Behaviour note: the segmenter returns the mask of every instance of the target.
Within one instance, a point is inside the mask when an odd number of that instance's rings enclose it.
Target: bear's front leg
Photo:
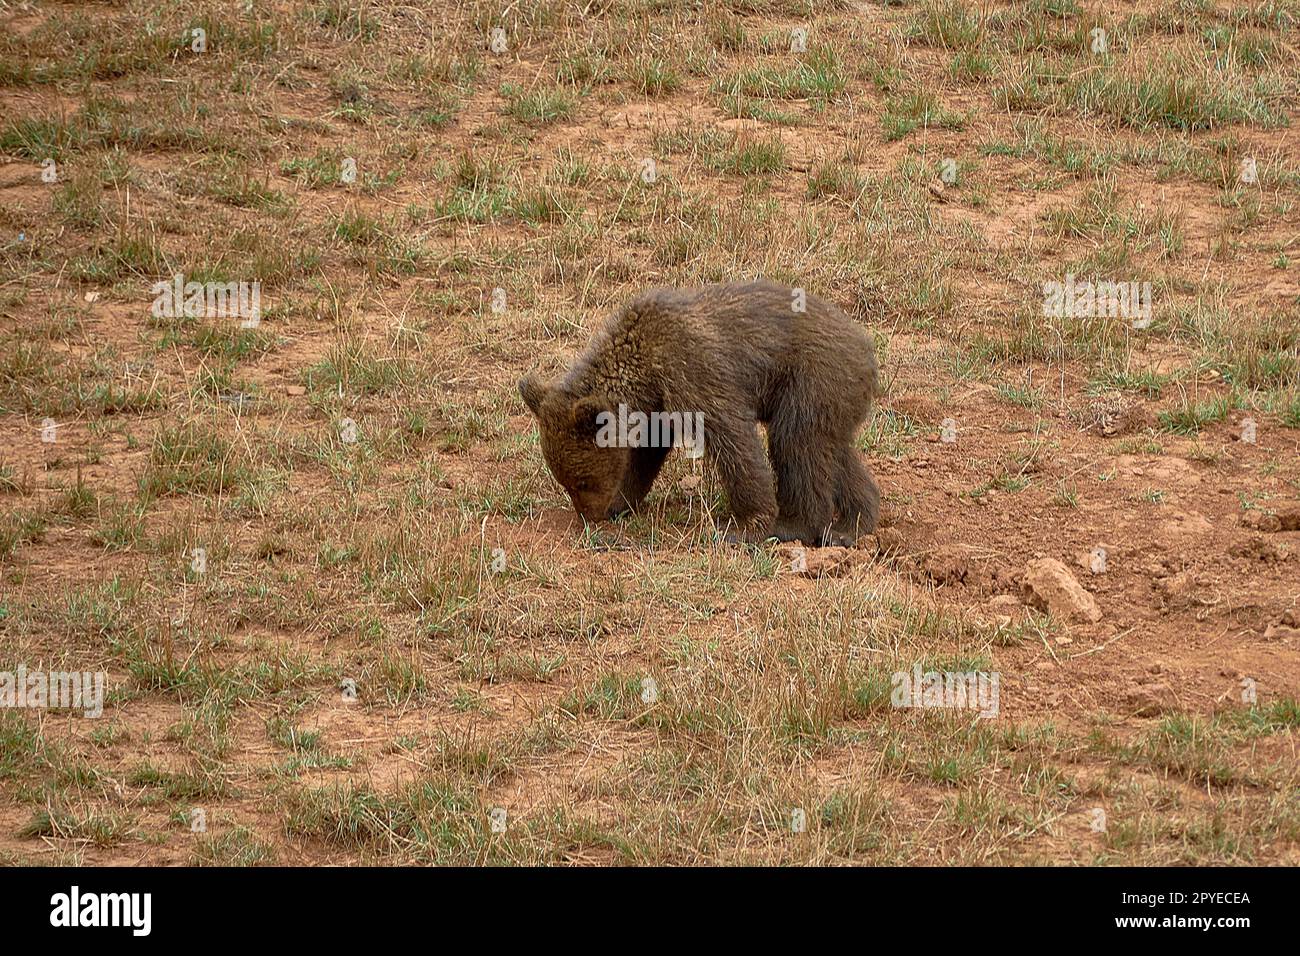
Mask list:
[[[661,469],[670,447],[640,447],[632,449],[629,466],[619,493],[613,503],[612,513],[616,516],[636,509],[647,494]]]
[[[727,493],[735,527],[726,537],[728,541],[761,544],[770,534],[777,512],[773,475],[757,432],[757,423],[752,419],[719,425],[723,417],[716,416],[705,434],[705,449],[717,468],[720,479]]]

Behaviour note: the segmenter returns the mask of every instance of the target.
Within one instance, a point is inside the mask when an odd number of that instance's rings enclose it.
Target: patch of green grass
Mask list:
[[[91,230],[104,225],[107,215],[104,209],[104,190],[98,175],[79,170],[58,189],[53,198],[53,209],[72,229]]]
[[[228,439],[201,421],[190,421],[179,425],[162,427],[154,436],[146,469],[140,481],[140,491],[147,499],[170,495],[212,495],[232,492],[252,476],[243,452]]]
[[[330,230],[331,236],[351,248],[354,263],[367,266],[381,272],[400,274],[413,274],[422,262],[423,253],[419,246],[399,238],[395,228],[359,210],[351,210],[333,218]]]
[[[192,859],[193,864],[199,866],[244,867],[275,864],[275,849],[269,844],[259,839],[253,830],[240,824],[216,835],[205,834],[197,839]]]
[[[500,91],[506,102],[505,113],[526,124],[539,126],[573,118],[577,110],[577,102],[571,92],[561,87],[537,89],[526,91],[513,84],[503,84]]]
[[[1096,113],[1111,117],[1124,125],[1140,129],[1165,128],[1194,131],[1244,123],[1270,128],[1286,125],[1283,90],[1264,92],[1258,86],[1224,74],[1210,75],[1180,61],[1166,59],[1148,63],[1135,72],[1122,73],[1106,70],[1089,71],[1067,83],[1063,88],[1062,97],[1085,115]]]
[[[523,221],[535,224],[558,222],[573,214],[573,210],[562,192],[545,186],[540,186],[517,194],[510,205],[511,212]]]
[[[882,406],[875,406],[866,427],[859,440],[859,446],[868,456],[881,456],[893,459],[899,459],[906,455],[911,442],[920,434],[920,428],[915,420],[907,415]]]
[[[373,40],[379,32],[379,24],[367,10],[364,4],[354,4],[344,0],[317,0],[302,9],[301,15],[309,24],[326,29],[335,40],[359,40],[366,42]]]
[[[1267,705],[1229,711],[1211,716],[1173,714],[1165,717],[1132,746],[1118,746],[1103,738],[1095,743],[1095,747],[1129,762],[1143,763],[1184,778],[1198,785],[1226,786],[1251,781],[1255,768],[1249,760],[1243,762],[1234,752],[1235,746],[1252,738],[1295,729],[1300,719],[1300,712],[1294,698],[1282,698]]]
[[[0,519],[0,559],[7,559],[22,545],[35,541],[39,541],[48,526],[49,518],[48,513],[25,510],[21,511],[16,510],[5,513]]]
[[[997,388],[997,393],[1003,400],[1015,405],[1030,409],[1037,409],[1043,405],[1044,399],[1041,390],[1023,386],[1012,385],[1007,383],[1001,383]]]
[[[1281,406],[1279,416],[1282,424],[1289,428],[1300,429],[1300,393],[1294,393]]]
[[[79,144],[83,137],[78,127],[66,120],[50,118],[40,119],[23,118],[12,120],[0,130],[0,150],[37,163],[50,159],[61,163],[72,147]]]
[[[88,281],[110,283],[129,276],[141,278],[156,278],[167,274],[171,271],[168,257],[155,231],[137,228],[129,231],[120,232],[110,240],[101,240],[90,255],[74,259],[71,266],[75,275]]]
[[[1090,183],[1081,194],[1069,205],[1052,207],[1042,212],[1042,219],[1066,237],[1104,239],[1115,237],[1125,240],[1152,234],[1152,225],[1149,219],[1131,208],[1120,193],[1115,176],[1106,175]]]
[[[242,328],[233,324],[217,325],[209,323],[200,323],[195,325],[190,337],[191,344],[201,352],[231,362],[236,362],[265,354],[275,346],[275,335],[261,328]]]
[[[993,63],[987,56],[975,51],[959,51],[953,57],[949,64],[948,73],[955,80],[966,82],[977,82],[982,81],[990,77],[994,71]]]
[[[856,200],[864,185],[862,178],[850,164],[830,162],[820,164],[811,170],[808,177],[807,194],[812,199],[836,197],[849,202]]]
[[[1223,421],[1234,405],[1230,396],[1220,395],[1194,401],[1184,396],[1173,408],[1162,410],[1158,413],[1158,420],[1162,428],[1171,432],[1188,435],[1198,434],[1203,427]]]
[[[738,140],[733,150],[723,161],[723,167],[729,171],[742,176],[771,174],[784,170],[788,162],[785,146],[779,138],[773,137],[768,139]]]
[[[802,61],[784,68],[773,66],[751,68],[715,80],[711,90],[716,94],[733,98],[752,97],[791,100],[795,99],[832,100],[843,91],[846,81],[834,51],[827,47],[817,47],[809,50]]]
[[[926,90],[915,90],[904,94],[888,97],[882,123],[886,141],[894,141],[902,138],[919,128],[961,130],[965,125],[965,117],[945,109],[933,92]]]
[[[362,340],[350,338],[334,344],[322,361],[308,368],[304,374],[304,384],[311,390],[326,389],[359,395],[377,395],[389,393],[412,381],[414,373],[408,362],[400,357],[379,355]]]
[[[1090,377],[1089,386],[1093,394],[1099,394],[1112,389],[1121,391],[1140,392],[1151,398],[1158,397],[1170,380],[1170,376],[1148,368],[1135,371],[1113,366],[1099,369]]]
[[[202,162],[193,175],[186,175],[182,180],[184,188],[192,195],[205,196],[236,208],[275,212],[287,207],[288,199],[284,194],[271,187],[265,180],[254,176],[244,164],[229,155]],[[282,164],[282,172],[287,164]]]
[[[285,828],[289,834],[316,838],[335,846],[433,863],[474,862],[497,859],[504,848],[502,840],[489,841],[488,809],[481,807],[469,787],[431,778],[401,787],[392,795],[382,795],[369,788],[352,784],[296,791],[285,815]]]
[[[189,772],[171,772],[158,769],[149,764],[141,764],[133,769],[126,780],[131,787],[153,790],[162,798],[171,801],[184,801],[191,802],[210,799],[224,799],[235,795],[237,791],[226,782],[221,776]]]
[[[654,58],[638,59],[629,70],[628,79],[634,89],[647,96],[661,96],[678,91],[682,86],[682,77],[673,66],[662,59]]]
[[[110,847],[122,844],[136,829],[135,817],[124,812],[92,812],[79,815],[60,809],[43,808],[35,812],[29,821],[17,829],[17,836],[24,838],[42,837],[78,840],[100,847]]]
[[[283,175],[292,177],[312,189],[317,189],[322,187],[343,185],[345,172],[353,167],[344,163],[348,158],[336,150],[319,150],[310,157],[296,157],[281,161],[279,170]]]
[[[101,514],[99,524],[91,536],[92,542],[108,551],[126,551],[136,546],[142,539],[144,534],[146,513],[144,507],[122,504],[105,514]]]
[[[604,719],[626,720],[644,711],[647,707],[642,701],[642,677],[618,673],[608,673],[600,677],[594,684],[583,689],[576,689],[560,701],[560,709],[572,714],[586,714]]]
[[[925,0],[920,11],[912,16],[904,26],[904,35],[909,42],[919,42],[952,50],[969,51],[979,46],[983,37],[983,28],[978,15],[956,0]]]

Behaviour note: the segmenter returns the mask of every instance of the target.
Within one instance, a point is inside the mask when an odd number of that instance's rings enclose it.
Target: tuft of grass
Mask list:
[[[673,93],[682,88],[682,77],[672,65],[661,59],[655,58],[638,59],[629,70],[627,79],[637,91],[647,96],[656,97]]]
[[[780,172],[786,168],[788,161],[785,146],[779,138],[773,137],[765,139],[747,140],[738,139],[733,150],[723,161],[723,168],[740,176],[762,175]]]
[[[304,384],[311,390],[327,389],[357,395],[378,395],[390,393],[414,380],[414,373],[406,360],[400,357],[379,355],[365,340],[347,338],[332,345],[324,360],[306,369],[303,375]]]
[[[944,108],[934,94],[927,90],[916,90],[887,98],[885,111],[882,117],[882,123],[885,139],[889,141],[901,139],[917,129],[946,129],[959,130],[965,127],[965,118]]]
[[[812,47],[801,61],[789,67],[766,66],[747,69],[715,80],[711,88],[715,94],[736,99],[743,97],[753,97],[769,99],[831,101],[845,89],[846,80],[836,55],[830,47]]]
[[[1158,421],[1163,429],[1177,434],[1194,435],[1209,425],[1223,421],[1233,407],[1231,396],[1221,395],[1198,400],[1194,400],[1184,397],[1172,408],[1163,410],[1158,413]]]
[[[523,123],[539,126],[573,118],[577,110],[577,102],[571,92],[561,87],[545,88],[526,91],[513,84],[503,84],[500,93],[506,102],[505,113]]]
[[[813,199],[834,197],[850,202],[855,201],[864,188],[864,183],[861,177],[849,163],[823,163],[813,168],[808,175],[807,196]]]
[[[139,484],[141,493],[148,499],[171,495],[215,495],[235,491],[252,475],[245,456],[230,440],[211,426],[199,420],[192,420],[175,426],[165,426],[156,433],[151,444],[147,466]]]
[[[919,11],[904,25],[904,35],[909,42],[917,42],[958,51],[973,51],[982,43],[984,30],[978,15],[956,0],[926,0]]]
[[[19,511],[12,511],[0,518],[0,559],[9,559],[21,545],[40,540],[48,526],[49,516],[47,512]]]
[[[69,152],[84,141],[84,135],[78,126],[66,120],[51,118],[22,118],[13,120],[0,129],[0,150],[37,163],[42,163],[49,158],[61,163]]]

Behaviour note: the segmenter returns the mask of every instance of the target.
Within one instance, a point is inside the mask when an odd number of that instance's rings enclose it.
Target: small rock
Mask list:
[[[1093,623],[1100,621],[1102,614],[1093,596],[1081,586],[1065,565],[1055,559],[1045,558],[1028,563],[1025,569],[1022,589],[1025,602],[1041,610],[1045,610],[1071,621]]]
[[[298,385],[291,385],[286,387],[286,394],[290,396],[302,396],[306,394],[306,388]]]

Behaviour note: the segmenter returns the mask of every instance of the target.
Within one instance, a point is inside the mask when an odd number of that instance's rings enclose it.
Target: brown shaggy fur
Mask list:
[[[703,415],[704,447],[726,489],[736,528],[728,537],[754,543],[772,536],[812,544],[845,543],[876,528],[880,494],[853,442],[877,389],[877,364],[871,339],[835,306],[809,294],[803,311],[796,311],[794,289],[761,281],[690,289],[656,289],[644,292],[610,317],[569,371],[549,385],[533,374],[519,381],[522,397],[539,420],[544,459],[583,517],[593,521],[615,516],[640,504],[661,468],[669,448],[601,448],[595,442],[599,412],[617,414],[620,403],[641,412],[689,412]],[[756,424],[766,425],[769,454],[765,454]]]

